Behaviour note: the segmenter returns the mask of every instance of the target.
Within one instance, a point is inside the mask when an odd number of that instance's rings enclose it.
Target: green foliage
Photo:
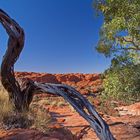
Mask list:
[[[94,2],[94,6],[98,12],[102,14],[104,18],[104,23],[101,28],[100,33],[100,38],[97,47],[98,52],[105,54],[105,56],[108,56],[116,54],[116,53],[119,54],[125,51],[133,51],[133,53],[140,50],[140,0],[95,0]]]
[[[104,92],[104,94],[103,95],[114,99],[121,100],[125,102],[135,102],[140,101],[140,65],[128,64],[118,65],[114,67],[113,66],[108,70],[105,73],[105,78],[103,82]]]
[[[95,0],[94,2],[94,6],[99,14],[100,12],[104,19],[104,22],[100,30],[100,37],[96,48],[99,53],[103,53],[104,55],[108,57],[113,56],[111,67],[105,72],[105,79],[103,83],[104,89],[104,95],[112,98],[119,99],[126,101],[140,101],[140,66],[140,0]]]

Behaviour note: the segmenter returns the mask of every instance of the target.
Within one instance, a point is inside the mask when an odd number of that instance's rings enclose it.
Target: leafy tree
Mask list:
[[[101,14],[104,18],[104,22],[100,30],[100,38],[99,40],[96,48],[99,53],[103,53],[106,56],[113,56],[112,62],[111,63],[111,67],[107,70],[104,72],[105,78],[103,84],[105,96],[111,97],[116,99],[120,99],[126,101],[140,101],[140,84],[139,86],[140,80],[140,45],[140,0],[95,0],[94,5],[98,13],[102,13]]]
[[[95,0],[94,3],[95,9],[96,7],[97,12],[102,14],[104,18],[104,23],[101,28],[100,33],[100,38],[97,47],[98,52],[102,53],[106,56],[110,56],[115,54],[119,55],[127,51],[130,53],[130,56],[135,57],[138,59],[139,59],[140,44],[140,0]]]
[[[140,67],[139,63],[140,59],[140,0],[95,0],[94,5],[98,13],[99,13],[103,16],[104,20],[104,22],[100,30],[100,37],[96,48],[99,53],[103,53],[104,55],[108,57],[113,56],[112,62],[111,63],[111,67],[107,70],[105,72],[105,78],[103,83],[105,96],[113,97],[113,98],[117,99],[121,99],[125,101],[140,101],[139,95],[140,91],[140,87],[139,85],[140,81],[139,77],[140,77]]]

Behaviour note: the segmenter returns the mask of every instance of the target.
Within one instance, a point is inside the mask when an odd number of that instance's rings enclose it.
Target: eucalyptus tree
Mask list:
[[[131,56],[132,57],[136,57],[139,59],[140,53],[139,55],[140,49],[140,0],[95,0],[94,3],[94,8],[96,8],[98,14],[101,14],[102,18],[103,16],[104,21],[100,31],[100,37],[98,42],[97,47],[98,52],[102,53],[106,56],[117,55],[119,55],[127,51]]]

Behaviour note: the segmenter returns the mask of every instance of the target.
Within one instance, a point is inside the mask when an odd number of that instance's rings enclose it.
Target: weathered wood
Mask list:
[[[32,100],[34,94],[39,94],[44,93],[51,94],[59,96],[61,96],[72,105],[75,110],[86,120],[88,121],[90,125],[96,133],[100,140],[114,140],[114,138],[110,131],[108,126],[106,123],[100,116],[97,112],[92,104],[77,91],[73,88],[69,86],[61,84],[38,83],[29,79],[25,80],[20,79],[16,80],[14,73],[14,65],[20,54],[23,48],[24,44],[24,32],[22,28],[11,18],[7,15],[4,11],[0,10],[0,21],[5,29],[9,36],[8,45],[8,47],[3,59],[1,67],[1,80],[4,87],[8,92],[10,98],[13,102],[15,106],[16,111],[20,112],[27,111]]]
[[[114,140],[114,138],[109,129],[108,125],[106,123],[100,116],[96,111],[93,105],[84,97],[76,90],[74,88],[67,85],[61,84],[57,84],[43,83],[39,83],[36,82],[32,83],[34,87],[35,88],[34,93],[38,94],[43,93],[51,94],[61,96],[72,105],[75,110],[86,120],[88,121],[91,127],[95,131],[97,135],[100,139],[101,140]]]
[[[9,35],[8,46],[7,50],[3,58],[2,64],[1,67],[1,80],[4,87],[8,92],[11,100],[13,101],[17,110],[21,110],[22,98],[22,96],[19,84],[18,83],[15,78],[14,73],[14,64],[18,58],[21,52],[24,45],[24,34],[23,29],[19,27],[19,25],[4,12],[5,11],[0,10],[0,21],[8,34]]]

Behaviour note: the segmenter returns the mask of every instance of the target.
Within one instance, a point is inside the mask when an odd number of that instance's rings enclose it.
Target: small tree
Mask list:
[[[9,94],[10,100],[14,103],[16,112],[21,112],[28,111],[31,102],[34,94],[39,94],[44,93],[56,95],[61,96],[72,105],[77,112],[85,119],[89,122],[90,126],[94,129],[99,139],[104,140],[114,140],[113,136],[110,131],[108,126],[106,123],[100,116],[96,111],[93,105],[91,105],[89,101],[85,98],[77,91],[73,88],[69,86],[61,84],[38,83],[29,79],[25,80],[19,79],[17,80],[14,75],[14,65],[18,58],[23,48],[24,44],[24,33],[23,29],[19,26],[17,22],[16,22],[11,18],[2,10],[0,10],[0,21],[3,26],[8,34],[9,35],[8,46],[6,53],[3,58],[2,64],[1,67],[1,80],[4,87],[7,90]]]

